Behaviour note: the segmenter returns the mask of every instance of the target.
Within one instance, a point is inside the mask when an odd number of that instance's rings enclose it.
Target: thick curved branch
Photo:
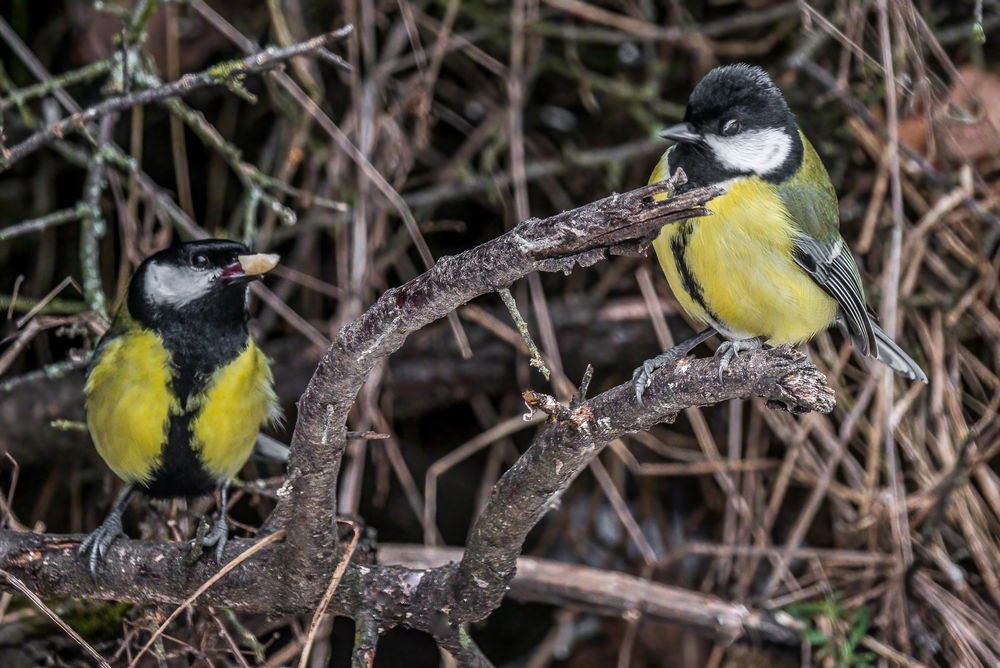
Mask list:
[[[590,265],[608,252],[643,248],[665,223],[707,214],[701,205],[719,193],[713,188],[697,189],[656,202],[652,195],[672,191],[673,183],[664,182],[614,196],[544,219],[528,219],[499,237],[459,255],[441,258],[432,269],[399,287],[387,291],[358,319],[343,328],[336,343],[324,355],[299,403],[299,415],[292,441],[287,481],[279,492],[279,502],[264,531],[286,528],[286,542],[274,550],[285,556],[271,560],[260,555],[225,579],[254,578],[256,563],[265,562],[283,597],[295,601],[314,600],[317,582],[326,582],[336,559],[336,486],[345,440],[347,416],[364,381],[376,364],[400,348],[408,335],[479,295],[505,287],[535,271],[569,270],[576,264]],[[143,598],[157,600],[154,589],[167,599],[190,588],[202,571],[171,570],[178,558],[174,548],[122,541],[116,545],[99,597],[128,597],[129,592],[144,591]],[[14,558],[36,571],[25,580],[38,582],[42,591],[78,596],[88,591],[84,572],[75,568],[68,547],[57,570],[50,554],[32,553],[41,560],[25,560],[24,552],[0,544],[0,564]],[[247,586],[245,607],[267,609],[277,604],[266,595],[274,588]],[[154,582],[143,576],[142,564],[152,558],[162,573]],[[56,537],[56,546],[73,539]],[[242,543],[232,541],[233,551]]]
[[[521,556],[517,562],[517,576],[511,581],[509,595],[516,600],[574,607],[605,615],[617,616],[634,609],[653,619],[683,625],[703,635],[725,641],[753,638],[794,645],[798,640],[797,630],[782,625],[770,615],[708,595],[644,580],[627,574]],[[130,601],[138,603],[180,604],[189,593],[218,569],[208,562],[191,567],[181,566],[182,546],[150,541],[128,541],[113,549],[114,576],[100,578],[95,586],[75,553],[78,543],[75,536],[47,536],[30,533],[8,533],[0,543],[0,559],[12,573],[45,598],[66,597]],[[440,618],[439,599],[428,599],[406,587],[427,578],[438,585],[455,571],[451,563],[462,558],[462,549],[411,545],[383,545],[379,551],[379,565],[352,565],[348,569],[329,610],[337,614],[354,615],[373,598],[397,597],[390,607],[376,605],[364,609],[369,618],[374,610],[385,628],[396,622],[420,628],[429,627]],[[286,596],[279,581],[267,576],[280,550],[266,548],[261,554],[208,590],[199,602],[255,611],[305,613],[314,610],[315,600]],[[252,541],[238,540],[233,551],[237,553],[252,545]]]
[[[589,463],[609,441],[628,433],[645,430],[657,423],[671,418],[685,408],[705,405],[736,398],[760,396],[793,412],[832,411],[835,398],[824,377],[801,352],[787,348],[754,352],[730,366],[724,381],[718,378],[718,363],[712,359],[682,360],[676,367],[657,371],[644,399],[645,407],[638,405],[631,382],[617,386],[573,409],[557,404],[553,398],[527,391],[524,396],[530,408],[543,410],[556,418],[495,485],[489,504],[475,523],[453,585],[454,599],[452,618],[458,624],[482,619],[499,605],[514,574],[517,560],[528,533]]]
[[[287,576],[291,584],[307,592],[328,570],[336,546],[332,529],[336,511],[336,488],[348,416],[360,388],[376,364],[400,348],[409,334],[444,316],[479,295],[498,290],[535,271],[569,270],[577,264],[590,265],[602,258],[607,250],[642,248],[665,223],[706,214],[701,205],[719,193],[715,188],[700,188],[656,202],[652,195],[673,190],[673,183],[661,182],[547,218],[525,220],[503,235],[459,255],[441,258],[432,269],[403,285],[386,291],[361,317],[344,327],[319,365],[299,403],[299,416],[292,440],[287,480],[266,530],[287,529],[289,549]]]

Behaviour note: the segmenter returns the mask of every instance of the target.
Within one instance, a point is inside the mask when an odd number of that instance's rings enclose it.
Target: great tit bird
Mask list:
[[[220,516],[202,542],[215,548],[220,561],[228,533],[225,511],[228,485],[250,456],[261,425],[280,416],[268,359],[257,346],[248,328],[248,284],[277,266],[277,255],[251,254],[245,245],[221,239],[183,243],[156,253],[142,262],[130,280],[127,294],[106,334],[100,339],[87,372],[85,388],[87,425],[99,455],[126,484],[105,522],[80,545],[80,555],[88,556],[91,573],[122,531],[122,513],[136,491],[153,498],[198,496],[221,490]]]
[[[660,157],[649,183],[664,180],[680,167],[688,178],[681,191],[701,186],[718,185],[724,192],[706,205],[714,214],[665,226],[652,245],[673,293],[690,316],[709,327],[700,334],[638,368],[634,377],[638,401],[654,369],[675,362],[716,332],[726,339],[718,348],[720,379],[734,356],[763,345],[800,344],[835,323],[842,327],[858,353],[878,360],[909,379],[927,382],[925,373],[877,324],[867,307],[858,267],[839,232],[838,198],[818,154],[800,130],[782,94],[763,69],[741,63],[712,69],[695,87],[688,101],[683,123],[664,129],[660,136],[677,142]]]

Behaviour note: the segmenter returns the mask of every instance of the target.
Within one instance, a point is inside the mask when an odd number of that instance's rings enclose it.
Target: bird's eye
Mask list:
[[[191,262],[192,266],[196,268],[201,269],[205,268],[208,264],[208,259],[205,255],[197,254],[192,258]]]
[[[722,124],[721,130],[721,134],[725,136],[732,136],[740,132],[741,128],[741,125],[739,121],[735,119],[729,119]]]

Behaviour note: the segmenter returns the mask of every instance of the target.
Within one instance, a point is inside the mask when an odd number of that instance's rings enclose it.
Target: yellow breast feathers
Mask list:
[[[799,232],[772,185],[762,179],[751,177],[734,180],[725,194],[710,201],[707,206],[715,215],[665,227],[653,245],[662,268],[678,300],[692,317],[714,326],[732,339],[765,336],[770,344],[799,343],[832,324],[836,313],[837,303],[794,263],[792,253],[793,241]]]
[[[85,388],[88,427],[98,452],[113,471],[126,482],[146,482],[160,463],[161,451],[168,432],[170,415],[179,409],[169,388],[171,375],[168,354],[157,335],[150,331],[138,329],[126,333],[106,343],[90,372]]]
[[[208,472],[219,479],[230,479],[238,473],[251,453],[260,428],[268,419],[279,420],[280,413],[272,385],[272,375],[267,358],[251,339],[247,347],[239,356],[216,372],[202,398],[199,412],[193,422],[194,449],[199,452],[202,462]]]
[[[251,339],[242,353],[215,373],[203,391],[197,391],[187,406],[180,406],[170,389],[171,373],[169,354],[156,334],[148,330],[135,329],[109,341],[103,348],[86,384],[88,426],[98,452],[114,472],[126,482],[148,483],[160,464],[171,417],[192,411],[192,446],[208,473],[219,480],[227,480],[236,475],[251,453],[260,427],[269,419],[278,419],[279,411],[267,358]]]

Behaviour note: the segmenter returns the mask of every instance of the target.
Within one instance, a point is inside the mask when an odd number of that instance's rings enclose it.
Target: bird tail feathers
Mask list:
[[[872,322],[876,343],[875,358],[880,362],[886,365],[899,374],[911,380],[918,380],[925,383],[929,382],[927,376],[917,363],[895,343],[889,335],[876,324]]]

